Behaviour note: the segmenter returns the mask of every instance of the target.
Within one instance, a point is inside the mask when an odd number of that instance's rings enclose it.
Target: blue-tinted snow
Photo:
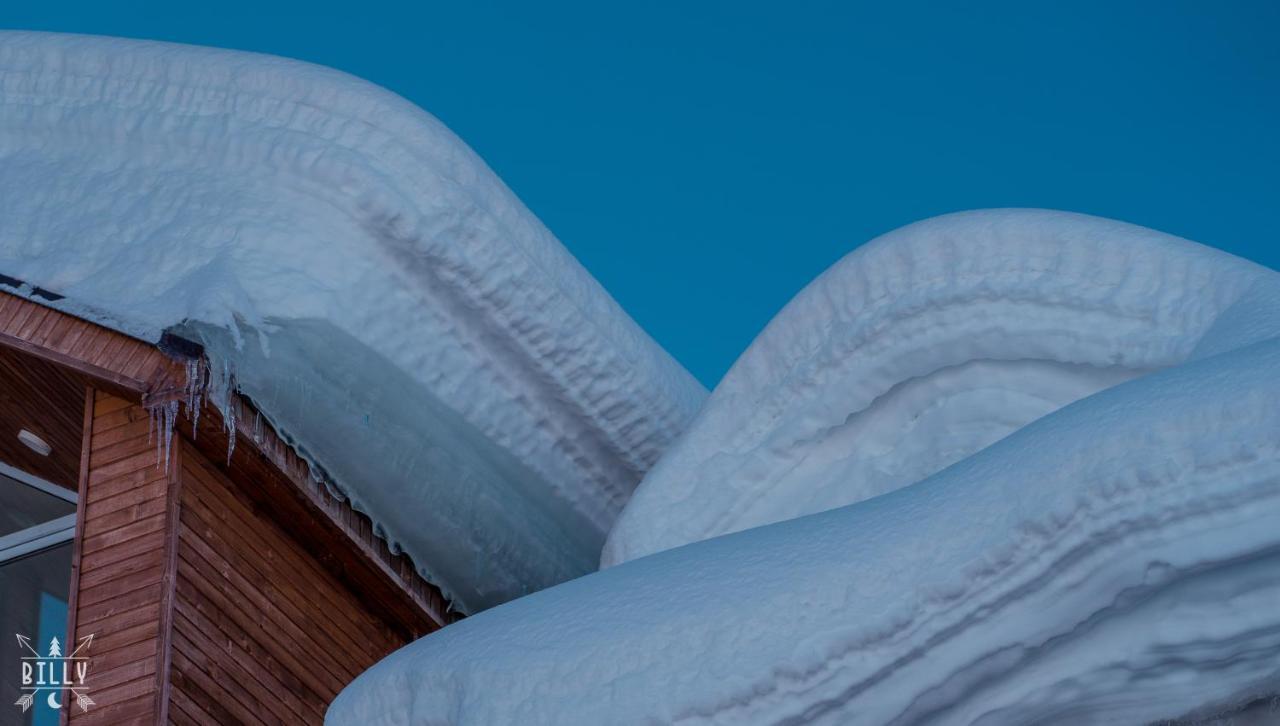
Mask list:
[[[1280,333],[1280,275],[1252,263],[1186,240],[1112,220],[1046,210],[989,210],[941,216],[893,231],[855,250],[808,286],[782,310],[732,368],[680,440],[647,475],[608,538],[603,560],[606,565],[713,536],[846,505],[918,481],[1070,402],[1140,375]]]
[[[465,610],[479,609],[595,569],[604,535],[634,486],[701,404],[706,392],[638,327],[473,152],[431,116],[389,92],[336,71],[263,55],[137,41],[31,33],[0,34],[0,272],[66,296],[56,306],[151,341],[173,327],[207,345],[215,374],[230,369],[245,392],[397,543]]]
[[[693,488],[645,514],[679,523],[734,509],[738,493],[755,487],[759,516],[777,522],[724,535],[688,529],[698,541],[635,559],[480,614],[407,646],[363,674],[340,695],[328,713],[329,724],[921,724],[1137,724],[1265,709],[1280,688],[1280,335],[1274,306],[1278,274],[1148,230],[1074,215],[1003,210],[939,218],[885,237],[869,250],[884,261],[860,272],[846,261],[801,294],[742,359],[712,399],[728,425],[709,432],[705,413],[659,465],[670,491]],[[932,446],[974,445],[967,427],[1005,427],[1013,433],[915,483],[870,484],[856,466],[817,474],[801,465],[806,454],[865,456],[863,437],[841,437],[822,428],[866,409],[862,402],[935,370],[963,375],[935,385],[937,399],[962,402],[932,425],[888,443],[938,463]],[[809,486],[855,503],[787,520]],[[896,403],[869,409],[882,425],[931,416],[930,407]],[[1129,367],[1114,380],[1070,367],[1102,362]],[[965,365],[969,361],[1036,362],[1046,371]],[[1009,391],[1044,398],[1038,413]],[[696,454],[719,460],[714,481]],[[812,435],[772,436],[786,427]]]

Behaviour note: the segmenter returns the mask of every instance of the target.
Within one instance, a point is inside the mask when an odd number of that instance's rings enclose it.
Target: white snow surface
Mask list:
[[[1268,722],[1280,687],[1280,281],[1279,274],[1182,240],[1107,220],[1052,212],[1006,210],[943,216],[888,235],[836,266],[791,303],[734,368],[690,429],[653,470],[670,492],[681,482],[697,490],[667,499],[661,514],[685,525],[668,535],[655,520],[622,520],[652,539],[628,539],[656,552],[494,608],[407,645],[363,674],[337,697],[326,716],[331,726],[471,724],[766,724],[1121,725],[1240,717]],[[721,535],[702,524],[736,507],[746,493],[765,501]],[[873,453],[890,462],[878,479],[868,465],[804,467],[806,455],[834,462]],[[825,428],[868,411],[873,418],[849,435]],[[790,518],[844,500],[847,505]]]
[[[205,344],[218,377],[227,371],[264,412],[394,544],[405,549],[464,611],[476,610],[593,570],[605,534],[638,480],[692,417],[706,392],[640,329],[468,147],[431,116],[387,91],[334,70],[262,55],[140,41],[4,31],[0,41],[0,273],[66,296],[54,306],[153,342],[170,328]]]
[[[1099,390],[1193,358],[1280,333],[1280,283],[1275,272],[1199,244],[1128,224],[1077,214],[1039,210],[990,210],[946,215],[893,231],[855,250],[814,281],[777,315],[727,374],[684,435],[647,474],[609,536],[601,561],[606,566],[683,544],[865,500],[925,478],[996,441],[1025,424]]]
[[[328,711],[327,724],[344,725],[463,724],[1006,724],[1131,725],[1166,719],[1196,719],[1234,711],[1280,691],[1280,389],[1280,337],[1139,377],[1065,406],[923,481],[845,507],[706,540],[634,560],[494,608],[410,644],[367,671],[341,693]]]

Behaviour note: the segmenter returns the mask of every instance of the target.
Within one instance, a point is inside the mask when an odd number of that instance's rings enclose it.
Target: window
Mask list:
[[[29,638],[32,645],[45,652],[54,636],[65,645],[71,569],[71,546],[75,524],[76,494],[0,463],[0,664],[1,672],[15,672],[25,653],[15,637],[18,633]],[[33,726],[52,726],[58,722],[58,713],[48,709],[34,709],[21,716],[14,710],[4,712],[4,723],[18,723]],[[22,694],[16,678],[0,678],[0,699],[6,705],[14,703]]]

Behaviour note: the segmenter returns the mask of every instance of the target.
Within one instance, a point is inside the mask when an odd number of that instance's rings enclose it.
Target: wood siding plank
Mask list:
[[[156,716],[158,677],[163,662],[161,638],[165,564],[160,550],[165,540],[166,492],[160,489],[157,497],[129,497],[132,492],[158,493],[144,465],[155,463],[154,451],[143,451],[135,442],[146,439],[149,419],[140,406],[99,391],[90,391],[84,406],[88,414],[82,464],[82,492],[77,514],[79,521],[72,555],[77,564],[73,600],[69,605],[75,637],[95,635],[85,654],[90,658],[86,686],[96,705],[85,711],[70,707],[62,712],[72,726],[102,723],[154,723]],[[102,431],[114,431],[110,441],[101,439]],[[102,506],[109,499],[116,506]]]
[[[178,573],[174,624],[172,678],[175,701],[205,711],[224,709],[222,714],[249,723],[321,723],[329,701],[355,676],[406,641],[391,628],[369,612],[355,595],[275,522],[274,518],[184,439],[181,445],[181,507],[178,530]],[[237,688],[225,685],[235,679]]]
[[[192,419],[179,420],[167,461],[147,407],[161,405],[183,394],[187,363],[151,345],[31,301],[0,292],[0,438],[16,445],[0,445],[0,456],[80,494],[72,553],[72,586],[68,606],[68,646],[93,633],[87,685],[96,705],[86,711],[63,709],[64,724],[173,723],[321,723],[330,700],[358,674],[399,646],[452,620],[438,591],[424,581],[406,555],[392,555],[366,518],[335,497],[313,477],[309,467],[269,425],[260,425],[248,399],[235,395],[231,402],[240,418],[230,435],[238,440],[233,456],[227,457],[228,436],[220,413],[205,403],[197,443]],[[16,444],[17,425],[29,429],[53,445],[53,455],[38,459]],[[39,417],[3,413],[39,410]]]

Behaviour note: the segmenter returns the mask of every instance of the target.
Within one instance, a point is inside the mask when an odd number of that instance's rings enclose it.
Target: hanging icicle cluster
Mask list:
[[[203,358],[191,358],[185,364],[186,379],[181,394],[170,400],[144,404],[150,416],[149,443],[154,440],[157,451],[157,467],[163,462],[166,473],[169,468],[171,442],[181,407],[185,406],[187,417],[191,422],[193,440],[197,437],[201,409],[206,401],[214,405],[223,414],[224,428],[228,436],[227,461],[229,466],[236,441],[236,423],[235,378],[229,364],[225,360],[217,376]]]
[[[149,432],[148,443],[154,441],[156,448],[157,466],[163,465],[167,474],[170,463],[170,452],[173,434],[179,411],[179,401],[175,399],[146,407],[149,417]]]

